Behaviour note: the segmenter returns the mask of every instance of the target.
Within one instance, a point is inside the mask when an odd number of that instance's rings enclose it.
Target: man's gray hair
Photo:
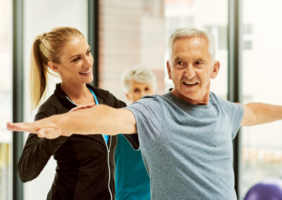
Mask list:
[[[131,85],[131,81],[134,80],[137,82],[144,83],[148,83],[152,84],[153,88],[156,90],[157,85],[156,82],[156,78],[152,70],[147,67],[141,65],[133,68],[131,68],[125,69],[122,74],[121,80],[124,92],[128,93],[130,89]]]
[[[186,38],[201,37],[207,39],[207,40],[209,44],[209,52],[213,63],[215,60],[215,39],[211,32],[201,30],[194,28],[184,28],[182,29],[177,29],[170,37],[168,41],[168,45],[169,57],[170,65],[172,65],[172,56],[173,46],[174,42],[178,39]]]

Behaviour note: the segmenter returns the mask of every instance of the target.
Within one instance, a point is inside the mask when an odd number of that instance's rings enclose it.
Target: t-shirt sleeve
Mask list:
[[[244,111],[243,106],[229,101],[225,101],[225,104],[227,109],[227,113],[229,117],[232,127],[232,138],[233,140],[236,136],[240,127],[241,122],[243,117]]]
[[[137,132],[137,136],[136,134],[130,135],[124,135],[131,145],[135,150],[150,149],[154,145],[155,145],[162,131],[163,117],[164,119],[162,105],[160,101],[158,96],[154,95],[155,96],[146,96],[134,103],[130,106],[125,108],[132,112],[136,120]]]

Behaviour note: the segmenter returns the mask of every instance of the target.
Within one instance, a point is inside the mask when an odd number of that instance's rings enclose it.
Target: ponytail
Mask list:
[[[37,108],[43,96],[44,97],[45,96],[45,92],[47,87],[47,80],[48,64],[48,60],[42,53],[40,49],[40,45],[43,43],[41,41],[43,36],[40,35],[36,37],[32,47],[31,57],[30,70],[29,86],[30,90],[31,108],[33,109]]]

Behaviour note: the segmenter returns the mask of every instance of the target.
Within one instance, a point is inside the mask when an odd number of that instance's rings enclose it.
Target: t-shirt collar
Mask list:
[[[173,95],[171,91],[172,91],[173,88],[168,89],[170,90],[163,96],[166,96],[176,102],[182,105],[188,106],[190,108],[201,109],[205,110],[203,109],[208,109],[210,106],[211,96],[211,92],[210,95],[209,101],[207,105],[196,105],[185,101]]]

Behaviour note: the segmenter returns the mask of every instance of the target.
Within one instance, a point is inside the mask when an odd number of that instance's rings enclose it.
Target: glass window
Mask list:
[[[282,83],[281,75],[282,71],[281,64],[276,60],[282,56],[282,40],[281,36],[282,30],[281,26],[279,26],[282,15],[281,11],[282,1],[277,0],[267,4],[263,1],[249,0],[242,1],[243,5],[243,39],[242,37],[243,47],[242,71],[243,77],[243,104],[251,102],[260,102],[272,104],[281,105],[282,99],[281,87]],[[241,200],[245,196],[246,192],[255,184],[269,178],[281,178],[282,176],[282,122],[279,121],[268,124],[242,128],[242,163],[241,196]]]
[[[0,3],[0,64],[1,62],[0,69],[0,200],[11,200],[12,198],[12,159],[11,154],[12,136],[11,132],[6,129],[6,121],[12,121],[12,17],[12,0],[2,0]]]
[[[228,0],[218,0],[214,1],[206,0],[165,0],[165,6],[166,34],[165,38],[166,46],[168,40],[170,36],[176,29],[183,28],[197,28],[209,31],[215,36],[216,42],[216,60],[219,60],[221,64],[220,71],[218,77],[211,82],[211,90],[219,96],[227,100],[227,73],[228,65],[227,58],[228,60],[227,47],[227,40],[228,10]],[[170,81],[166,75],[165,77],[166,89],[173,87],[171,80]],[[166,47],[165,59],[165,63],[168,59],[168,51]],[[218,10],[215,14],[214,10]],[[165,69],[166,72],[166,66]]]
[[[126,1],[118,1],[104,0],[100,2],[99,22],[100,26],[99,35],[100,39],[99,44],[99,87],[108,90],[118,98],[128,103],[121,85],[121,75],[123,70],[127,68],[131,68],[136,66],[143,65],[152,69],[157,79],[157,93],[162,94],[164,93],[164,50],[165,47],[164,42],[164,4],[163,0],[147,1],[142,0]],[[177,19],[172,18],[170,24],[179,23]]]
[[[25,104],[24,109],[25,121],[33,121],[34,116],[38,111],[30,112],[29,90],[28,83],[28,77],[31,47],[35,37],[40,34],[51,31],[52,28],[65,26],[74,27],[81,31],[87,39],[88,11],[87,0],[47,0],[25,0],[24,3],[24,69],[25,73],[24,77],[25,85]],[[48,193],[51,187],[55,174],[56,163],[52,156],[48,163],[38,177],[30,182],[24,184],[25,200],[31,200],[46,199]],[[46,99],[54,92],[55,86],[56,83],[60,82],[60,79],[52,79],[48,82],[49,86]]]
[[[252,25],[250,24],[246,24],[244,25],[243,26],[243,31],[242,40],[243,50],[251,50],[252,48],[252,41],[253,37],[252,32],[253,34]]]

